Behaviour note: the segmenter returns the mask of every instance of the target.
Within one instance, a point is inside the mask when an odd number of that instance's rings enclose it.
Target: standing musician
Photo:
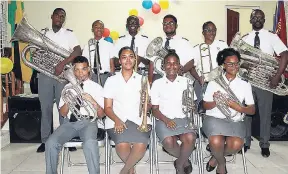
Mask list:
[[[126,27],[128,31],[129,34],[123,35],[125,36],[120,36],[118,41],[115,45],[114,48],[114,52],[113,56],[117,58],[118,56],[119,50],[123,47],[128,46],[132,48],[134,52],[137,50],[137,62],[136,66],[138,66],[138,73],[142,74],[143,71],[146,70],[145,66],[147,65],[148,67],[149,63],[149,60],[145,58],[146,54],[146,50],[149,43],[148,37],[144,35],[140,35],[138,32],[140,28],[140,25],[138,17],[133,15],[128,17],[126,23]]]
[[[150,135],[150,131],[144,132],[137,130],[137,126],[141,125],[142,120],[139,116],[139,108],[141,101],[142,96],[139,91],[141,91],[141,81],[142,77],[138,73],[134,72],[133,68],[135,64],[135,54],[131,48],[132,47],[122,47],[119,52],[119,63],[121,64],[122,68],[121,72],[115,75],[108,78],[104,87],[104,109],[107,116],[108,116],[105,121],[105,129],[107,130],[108,134],[115,143],[116,145],[116,151],[118,155],[125,164],[120,173],[121,174],[127,174],[128,172],[131,174],[135,174],[134,166],[142,159],[145,154]],[[147,123],[150,126],[151,123],[150,118]]]
[[[265,15],[262,10],[256,9],[251,13],[250,18],[250,22],[252,25],[253,31],[249,32],[248,34],[244,35],[242,39],[249,44],[259,49],[263,52],[272,55],[275,53],[281,57],[279,64],[279,68],[275,76],[271,78],[270,85],[273,88],[277,86],[280,80],[280,78],[284,71],[287,66],[288,59],[288,55],[287,48],[279,38],[277,35],[264,29],[263,28],[265,21]],[[269,148],[270,144],[269,141],[270,137],[271,119],[271,114],[273,98],[273,94],[270,92],[253,86],[252,88],[255,100],[257,104],[260,118],[260,140],[259,145],[261,148],[261,153],[263,157],[270,157],[270,152]],[[245,117],[246,126],[247,130],[247,136],[245,144],[245,150],[249,149],[251,144],[251,129],[252,117]]]
[[[192,165],[189,158],[194,148],[196,137],[196,131],[185,126],[187,123],[187,119],[185,115],[182,110],[182,97],[183,91],[187,89],[187,84],[188,78],[177,75],[180,67],[180,61],[179,57],[175,52],[169,50],[169,53],[165,56],[164,61],[164,68],[167,75],[155,81],[154,80],[151,90],[151,98],[153,115],[157,118],[155,127],[157,136],[162,143],[166,151],[173,156],[177,158],[174,162],[174,166],[177,174],[188,174],[192,172]],[[181,141],[181,146],[177,143],[177,139]]]
[[[85,57],[89,58],[90,62],[90,66],[91,66],[94,73],[92,75],[92,79],[95,83],[96,82],[102,86],[104,86],[105,82],[109,76],[115,72],[114,61],[112,57],[113,44],[103,39],[102,35],[103,37],[104,28],[104,24],[101,20],[97,20],[93,22],[92,27],[92,31],[94,35],[94,38],[89,40],[87,45],[85,45],[82,54]],[[98,81],[97,74],[98,73],[100,73],[100,81]],[[97,72],[97,65],[98,67],[100,72]],[[94,43],[88,43],[90,42],[96,42]],[[98,66],[97,64],[98,61]]]
[[[192,53],[192,47],[190,43],[189,44],[189,40],[176,34],[176,29],[178,28],[177,19],[176,17],[170,14],[167,14],[163,19],[163,24],[162,22],[163,28],[163,32],[164,30],[165,35],[163,38],[163,47],[167,49],[174,49],[179,56],[180,60],[180,64],[183,66],[193,58]],[[152,59],[149,66],[149,82],[151,83],[155,80],[161,78],[161,76],[154,71],[154,64]]]
[[[61,97],[61,92],[65,84],[61,83],[56,80],[49,77],[42,73],[39,73],[38,86],[39,99],[41,104],[41,111],[42,115],[41,120],[41,136],[42,144],[38,147],[37,152],[45,152],[45,143],[51,133],[51,128],[53,117],[53,107],[54,99],[56,99],[56,104],[59,105],[60,95]],[[55,69],[55,75],[57,76],[61,74],[66,64],[72,62],[75,57],[81,54],[81,49],[75,36],[72,30],[62,28],[63,23],[65,22],[66,14],[65,10],[61,8],[56,8],[51,16],[52,22],[52,29],[43,29],[42,32],[44,35],[53,41],[60,46],[72,52],[70,56],[63,61],[58,64]],[[59,119],[61,125],[63,123],[63,118],[60,115]]]
[[[251,84],[237,77],[237,74],[239,70],[240,60],[240,53],[231,48],[226,48],[218,53],[217,60],[218,65],[223,67],[224,72],[221,76],[226,85],[232,92],[239,101],[239,103],[228,98],[225,104],[230,112],[239,112],[235,117],[229,118],[222,112],[216,101],[222,101],[217,96],[222,93],[225,94],[230,93],[224,89],[215,80],[209,82],[203,99],[204,101],[204,107],[206,110],[206,116],[203,122],[203,132],[207,135],[209,142],[212,156],[206,166],[206,170],[209,172],[214,170],[217,165],[217,173],[222,174],[227,173],[225,156],[237,153],[243,146],[246,133],[245,124],[242,120],[243,114],[249,114],[251,115],[255,113],[255,109],[252,91]],[[238,104],[244,102],[247,106],[240,104]]]
[[[64,123],[58,127],[56,131],[50,136],[46,143],[46,150],[45,154],[46,160],[46,174],[53,174],[57,173],[58,155],[62,148],[63,144],[67,142],[74,137],[79,137],[83,142],[83,149],[87,164],[89,173],[92,174],[100,174],[99,157],[99,151],[98,146],[97,133],[98,129],[96,121],[91,122],[91,121],[87,119],[79,120],[76,119],[75,115],[69,113],[73,112],[69,110],[68,103],[64,103],[63,94],[62,93],[59,105],[60,110],[60,114],[64,117]],[[73,61],[74,70],[74,74],[78,81],[82,82],[80,85],[84,92],[83,99],[89,101],[97,111],[98,118],[104,117],[104,112],[102,108],[104,107],[103,89],[100,85],[89,79],[90,74],[91,72],[87,58],[81,56],[77,56]],[[87,115],[87,111],[81,106],[80,111],[81,115]],[[64,87],[72,87],[71,82]],[[91,115],[89,116],[93,117],[96,115]],[[70,115],[70,122],[69,119],[69,114]]]

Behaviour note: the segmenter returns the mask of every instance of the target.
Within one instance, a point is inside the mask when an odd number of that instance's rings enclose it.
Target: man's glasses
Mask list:
[[[240,62],[234,62],[236,63],[232,62],[225,62],[223,63],[229,67],[234,67],[232,66],[239,67],[240,66]]]
[[[175,25],[175,22],[171,21],[169,22],[165,22],[161,23],[164,25],[162,26],[166,26],[171,25],[169,26]]]

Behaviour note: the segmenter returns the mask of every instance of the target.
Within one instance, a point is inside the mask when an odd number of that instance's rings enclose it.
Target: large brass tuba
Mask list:
[[[69,81],[72,85],[70,86],[66,86],[63,90],[61,95],[64,101],[68,106],[70,111],[71,111],[78,120],[88,119],[89,120],[92,122],[96,120],[97,116],[97,111],[94,107],[92,103],[83,99],[82,94],[84,93],[82,88],[80,86],[80,82],[76,78],[73,72],[73,67],[65,71],[63,75],[65,79]],[[81,114],[80,109],[77,108],[76,105],[80,106],[80,108],[84,108],[86,113],[85,115]],[[92,118],[89,117],[93,116],[92,117]]]
[[[283,96],[288,95],[288,87],[284,84],[285,78],[282,74],[281,81],[278,86],[274,89],[270,88],[269,84],[270,82],[270,78],[275,75],[279,67],[279,63],[276,58],[271,55],[264,53],[259,49],[255,48],[247,43],[241,39],[241,35],[238,31],[234,37],[232,41],[230,46],[238,51],[241,55],[242,60],[239,72],[239,76],[243,79],[248,81],[252,85],[261,89],[266,90],[278,95]],[[286,72],[288,69],[286,66]]]
[[[55,76],[54,73],[56,65],[58,64],[66,58],[71,54],[71,52],[59,46],[54,42],[38,31],[31,25],[30,25],[25,17],[24,17],[18,25],[10,41],[19,41],[30,44],[24,48],[21,54],[21,57],[25,65],[61,82],[67,81],[63,78],[63,73],[59,76]],[[29,52],[31,53],[31,57],[32,61],[30,61],[30,57],[26,57]],[[70,68],[72,67],[66,64],[66,68]]]
[[[146,50],[146,53],[147,57],[152,58],[150,57],[156,56],[156,59],[154,61],[154,68],[157,73],[162,76],[164,76],[163,63],[164,58],[168,53],[168,49],[162,46],[163,42],[163,39],[160,37],[156,37],[158,38],[153,39],[148,46]],[[160,69],[159,67],[160,64]]]

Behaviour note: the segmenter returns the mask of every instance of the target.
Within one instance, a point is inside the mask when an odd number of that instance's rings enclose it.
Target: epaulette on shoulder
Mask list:
[[[187,38],[182,37],[182,39],[189,41]]]
[[[224,42],[226,41],[220,40],[218,41],[223,42]]]
[[[197,47],[199,44],[198,44],[193,47],[193,48]]]
[[[73,30],[69,29],[65,29],[68,31],[73,32]]]
[[[121,38],[125,37],[125,35],[124,35],[122,36],[118,37]]]
[[[44,28],[40,30],[42,31],[46,31],[46,32],[50,30],[48,28]]]
[[[247,33],[241,37],[244,38],[244,37],[249,35],[249,33]]]
[[[144,35],[140,35],[143,37],[148,38],[148,36]]]
[[[268,31],[271,33],[275,34],[277,33],[271,30]]]

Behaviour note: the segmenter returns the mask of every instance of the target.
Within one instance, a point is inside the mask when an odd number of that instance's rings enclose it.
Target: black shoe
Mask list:
[[[188,161],[189,165],[185,167],[184,166],[184,170],[185,174],[188,174],[192,173],[193,170],[191,161],[189,159]]]
[[[69,150],[70,152],[77,151],[76,147],[69,147]]]
[[[209,172],[213,171],[216,167],[217,166],[212,166],[209,164],[210,160],[214,157],[211,157],[209,161],[207,162],[206,166],[206,170]]]
[[[249,148],[250,150],[250,146],[246,146],[245,144],[244,149],[244,153],[246,153]],[[242,148],[238,153],[238,154],[242,154]]]
[[[36,152],[39,153],[45,152],[45,143],[41,143],[41,144],[38,148]]]
[[[266,158],[270,156],[270,152],[269,148],[261,148],[261,155]]]
[[[162,151],[166,152],[167,153],[168,153],[164,147],[162,147]]]

